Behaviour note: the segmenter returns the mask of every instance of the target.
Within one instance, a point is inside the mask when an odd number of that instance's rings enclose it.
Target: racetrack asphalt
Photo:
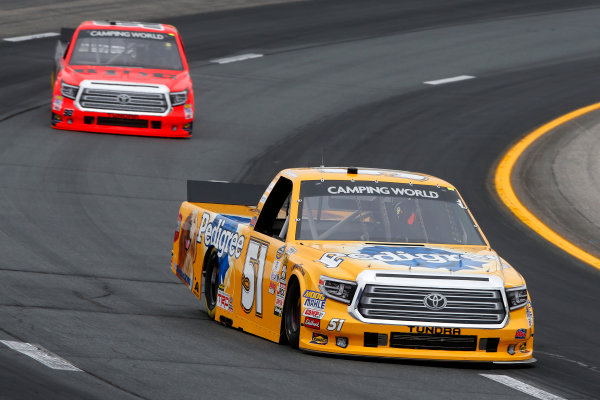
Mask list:
[[[543,216],[545,224],[566,237],[581,249],[600,259],[600,160],[597,156],[600,151],[600,112],[594,111],[565,123],[550,131],[530,146],[522,156],[516,166],[517,194],[534,214]]]
[[[195,86],[196,114],[194,137],[185,141],[56,131],[49,128],[50,76],[54,39],[0,44],[0,255],[0,339],[36,343],[83,369],[83,373],[53,370],[0,344],[0,398],[137,398],[285,398],[528,399],[533,397],[483,377],[479,373],[507,375],[566,399],[592,399],[600,397],[597,292],[600,274],[541,239],[514,218],[495,198],[490,177],[499,156],[518,138],[559,115],[599,100],[597,23],[600,10],[593,1],[436,1],[334,1],[294,3],[161,19],[178,27],[185,41]],[[458,187],[494,248],[526,277],[536,313],[535,366],[518,368],[467,364],[367,360],[312,356],[209,322],[202,306],[169,271],[169,256],[178,207],[185,194],[186,179],[213,179],[259,183],[268,181],[281,168],[322,164],[351,165],[421,171],[445,178]],[[265,55],[261,58],[223,65],[211,63],[211,59],[252,52]],[[422,82],[466,74],[476,78],[432,87]]]

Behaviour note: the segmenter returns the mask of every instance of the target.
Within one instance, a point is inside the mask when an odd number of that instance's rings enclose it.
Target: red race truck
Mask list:
[[[194,107],[192,83],[182,41],[176,28],[166,24],[114,21],[85,21],[76,30],[63,29],[55,51],[55,68],[52,75],[53,90],[51,126],[58,129],[118,134],[171,137],[188,137],[192,134]]]

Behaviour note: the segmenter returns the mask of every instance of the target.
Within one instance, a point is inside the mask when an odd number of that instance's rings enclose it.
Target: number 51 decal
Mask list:
[[[343,325],[345,321],[346,320],[342,319],[332,318],[329,323],[327,327],[327,330],[330,331],[341,331]]]
[[[248,245],[246,256],[242,273],[242,278],[241,301],[242,307],[246,313],[250,313],[254,304],[256,298],[256,315],[262,318],[262,296],[263,276],[267,252],[268,248],[268,244],[257,241],[251,238]]]

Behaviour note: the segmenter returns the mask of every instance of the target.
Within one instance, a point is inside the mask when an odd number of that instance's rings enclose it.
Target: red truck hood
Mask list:
[[[67,66],[62,72],[62,80],[66,83],[74,85],[79,85],[83,80],[123,82],[149,84],[161,84],[169,87],[170,91],[180,91],[191,87],[191,80],[187,71],[180,71],[138,68],[116,67],[92,66]]]

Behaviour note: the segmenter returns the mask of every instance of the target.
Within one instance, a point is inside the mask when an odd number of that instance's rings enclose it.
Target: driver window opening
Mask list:
[[[281,176],[269,195],[265,203],[255,226],[256,231],[283,241],[286,237],[289,224],[290,202],[293,185],[289,179],[282,177]]]

